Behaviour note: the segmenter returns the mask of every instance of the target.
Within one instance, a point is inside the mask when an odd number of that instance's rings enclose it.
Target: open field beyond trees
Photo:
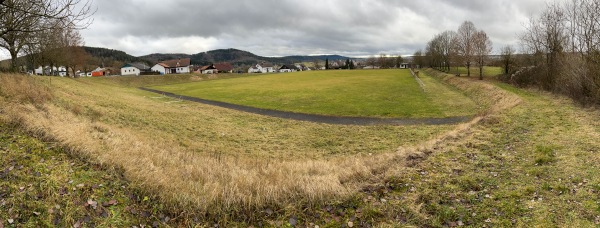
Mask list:
[[[182,95],[260,108],[293,112],[336,116],[371,117],[406,117],[410,118],[425,117],[437,117],[468,116],[476,113],[477,107],[473,101],[456,90],[446,87],[435,81],[428,81],[434,88],[423,91],[408,70],[365,70],[345,71],[308,71],[291,74],[277,74],[254,76],[224,80],[218,80],[152,87],[156,89]]]
[[[593,227],[600,224],[600,119],[598,110],[579,108],[568,100],[545,93],[518,89],[504,84],[448,75],[425,69],[420,75],[425,85],[425,98],[435,105],[447,95],[456,97],[456,107],[464,106],[466,97],[474,103],[478,114],[467,124],[434,126],[349,126],[320,124],[267,117],[168,98],[137,89],[137,87],[196,81],[204,82],[180,86],[226,83],[268,77],[290,77],[295,74],[255,76],[213,81],[207,76],[185,76],[77,79],[0,75],[0,150],[2,154],[0,182],[0,220],[2,224],[71,226],[76,223],[115,226],[149,225],[192,226],[307,226],[335,227],[394,226],[559,226]],[[44,139],[46,143],[31,138],[25,134]]]

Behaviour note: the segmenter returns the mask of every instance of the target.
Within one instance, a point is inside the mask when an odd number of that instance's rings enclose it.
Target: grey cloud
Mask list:
[[[422,47],[434,35],[444,30],[455,30],[465,20],[472,20],[478,28],[486,30],[498,45],[514,42],[518,31],[522,30],[521,20],[528,17],[544,6],[544,0],[511,1],[507,0],[420,0],[276,0],[181,0],[161,1],[155,0],[135,1],[113,0],[95,0],[99,10],[94,16],[95,22],[84,34],[88,45],[97,45],[122,50],[137,55],[148,54],[148,48],[158,45],[172,46],[170,50],[189,53],[195,53],[214,48],[237,48],[272,56],[321,53],[367,55],[385,52],[389,54],[409,54]],[[178,43],[169,43],[177,38],[186,39],[188,43],[199,42],[204,43],[185,47],[177,47]],[[148,46],[135,48],[136,44]]]

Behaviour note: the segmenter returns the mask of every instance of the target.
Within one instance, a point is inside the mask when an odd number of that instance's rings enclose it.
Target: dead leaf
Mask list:
[[[77,221],[73,226],[74,228],[78,228],[82,227],[82,223],[81,220]]]
[[[7,220],[9,224],[13,224],[14,223],[14,219],[10,218],[12,219],[9,219]]]
[[[34,210],[33,214],[36,214],[34,215],[38,216],[42,213],[38,212],[35,212]]]

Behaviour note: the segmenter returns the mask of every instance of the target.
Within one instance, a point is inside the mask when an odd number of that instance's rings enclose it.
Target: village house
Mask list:
[[[280,69],[279,67],[279,72],[281,73],[294,72],[298,71],[298,68],[296,66],[289,64],[285,64],[287,65],[283,65]]]
[[[250,68],[249,67],[248,73],[271,73],[275,72],[274,67],[272,64],[268,63],[259,63],[261,64],[256,64],[256,65]]]
[[[133,75],[138,76],[143,73],[148,72],[152,69],[147,65],[144,63],[128,63],[121,67],[121,75],[125,76],[128,75]]]
[[[218,64],[214,64],[214,66],[218,71],[218,73],[233,73],[234,68],[232,64],[230,63],[216,63]]]
[[[203,66],[199,68],[196,72],[198,73],[205,74],[214,74],[218,73],[218,71],[214,64],[210,64],[212,65]]]
[[[190,73],[190,65],[191,59],[189,58],[186,58],[182,59],[178,59],[165,61],[158,63],[150,69],[154,72],[160,72],[161,75],[168,74],[181,74]]]
[[[54,66],[52,67],[48,66],[44,67],[41,66],[36,69],[34,69],[34,74],[37,75],[46,75],[59,76],[64,77],[68,75],[67,68],[63,66],[55,67]]]

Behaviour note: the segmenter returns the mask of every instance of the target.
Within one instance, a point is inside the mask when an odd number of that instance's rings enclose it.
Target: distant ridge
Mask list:
[[[317,59],[321,61],[328,59],[332,61],[339,60],[345,60],[349,58],[344,56],[336,55],[303,56],[295,55],[297,56],[275,57],[267,57],[259,56],[247,51],[230,48],[231,49],[221,49],[198,53],[193,55],[181,54],[152,54],[138,57],[149,61],[154,62],[158,62],[170,59],[183,58],[191,58],[192,64],[197,65],[206,65],[211,63],[228,62],[235,66],[248,65],[252,65],[258,62],[270,62],[276,64],[286,64],[302,62],[311,62]]]
[[[167,60],[182,58],[190,58],[193,65],[207,65],[213,63],[217,63],[226,62],[230,63],[236,67],[248,67],[260,62],[268,62],[279,65],[306,62],[311,62],[318,60],[323,64],[326,59],[333,61],[351,59],[355,59],[338,55],[329,55],[307,56],[296,55],[283,57],[267,57],[259,56],[250,52],[231,48],[214,50],[190,55],[178,53],[157,53],[136,57],[119,50],[97,47],[91,47],[83,46],[84,50],[92,57],[88,61],[88,65],[97,66],[102,66],[119,68],[126,63],[137,62],[144,62],[150,65]],[[18,58],[22,61],[25,60],[25,56]],[[4,60],[0,62],[7,62],[11,60]]]

